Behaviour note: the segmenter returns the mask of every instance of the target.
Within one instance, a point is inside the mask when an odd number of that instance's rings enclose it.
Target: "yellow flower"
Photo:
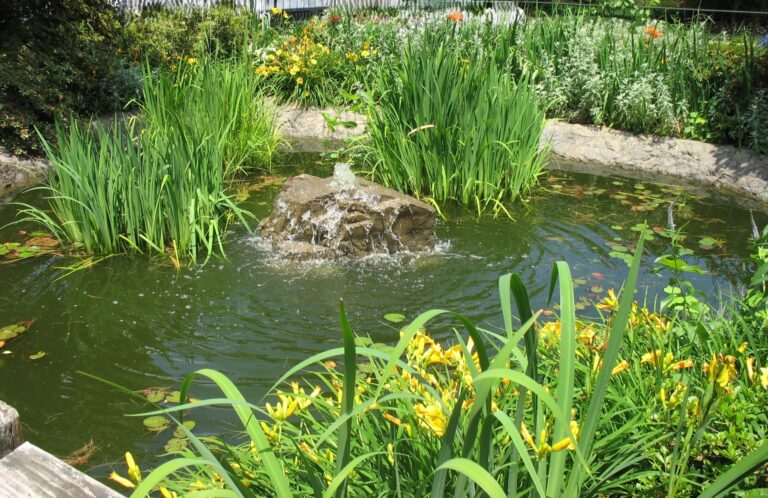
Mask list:
[[[164,487],[160,487],[159,491],[163,497],[164,498],[177,498],[178,495],[174,492],[169,491],[168,489]]]
[[[298,407],[298,401],[295,399],[290,399],[286,396],[280,393],[277,397],[281,400],[273,408],[270,402],[266,404],[267,411],[270,417],[277,422],[281,422],[287,419],[295,412]]]
[[[692,360],[691,359],[687,359],[685,360],[684,360],[673,363],[667,367],[667,370],[679,370],[685,368],[690,368],[694,365]]]
[[[550,451],[555,452],[560,451],[567,448],[572,451],[575,450],[575,445],[570,437],[567,437],[551,446]],[[579,429],[578,422],[571,420],[569,426],[574,439],[578,439]]]
[[[298,65],[294,64],[288,71],[291,76],[293,76],[297,74],[300,70],[300,68]]]
[[[304,79],[300,77],[296,79],[297,86],[298,85],[303,85],[304,81]]]
[[[602,311],[614,312],[618,307],[619,302],[614,290],[610,288],[607,292],[608,295],[601,301],[597,304],[596,303],[596,308]]]
[[[134,458],[130,452],[125,452],[125,459],[127,464],[129,477],[136,483],[140,483],[142,479],[141,472],[139,468],[136,464]]]
[[[198,63],[198,59],[193,57],[189,57],[187,60],[187,63],[191,65],[197,64]]]
[[[366,49],[362,50],[361,53],[360,53],[362,57],[367,58],[370,56],[370,51]]]
[[[754,381],[755,374],[754,369],[755,358],[750,357],[745,360],[746,362],[747,374],[748,378],[750,381]]]
[[[356,53],[349,52],[346,56],[349,61],[353,62],[353,63],[358,61],[359,59],[359,58]]]
[[[621,372],[628,369],[630,365],[629,365],[628,361],[624,360],[623,360],[612,369],[611,375],[616,375]]]
[[[401,420],[395,417],[387,412],[383,412],[382,415],[383,417],[391,422],[396,425],[399,426],[402,424]]]
[[[279,433],[276,427],[271,429],[266,422],[262,421],[261,420],[260,424],[264,433],[271,439],[275,441],[279,441],[280,437]]]
[[[768,367],[761,367],[760,370],[761,371],[760,380],[762,387],[768,389]]]
[[[114,471],[109,475],[109,479],[114,481],[123,486],[127,488],[135,488],[135,484],[129,480],[121,476]]]
[[[558,320],[552,322],[548,322],[544,324],[539,331],[541,339],[543,340],[546,347],[552,347],[559,343],[561,332],[561,322]]]
[[[414,410],[419,419],[419,426],[430,429],[436,436],[441,437],[445,431],[447,423],[447,419],[441,407],[438,404],[434,403],[429,405],[420,404],[414,405]]]
[[[315,66],[317,65],[318,61],[316,59],[312,58],[311,60],[310,58],[310,65]]]
[[[748,342],[744,342],[738,347],[738,351],[743,354],[746,350],[748,346]]]
[[[268,74],[269,70],[269,67],[262,65],[255,70],[255,74],[260,75]]]
[[[387,446],[387,451],[388,455],[387,458],[390,463],[390,464],[394,464],[394,448],[392,443],[388,443]]]
[[[277,15],[281,15],[283,12],[283,10],[279,8],[275,7],[272,7],[270,10],[272,14]]]

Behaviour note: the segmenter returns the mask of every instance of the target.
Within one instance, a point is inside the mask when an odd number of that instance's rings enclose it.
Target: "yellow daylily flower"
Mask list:
[[[761,373],[760,378],[760,382],[762,387],[768,389],[768,367],[761,367],[760,369]]]
[[[612,369],[611,374],[612,375],[616,375],[621,372],[628,369],[630,365],[628,361],[627,360],[623,360]]]
[[[438,404],[434,403],[429,405],[417,404],[414,406],[414,410],[419,420],[419,425],[432,431],[436,436],[441,437],[445,432],[447,424],[447,419],[441,407]]]
[[[738,350],[740,353],[744,353],[746,350],[748,346],[748,342],[744,341],[738,348]]]
[[[121,476],[114,471],[109,475],[109,479],[114,481],[126,488],[136,488],[135,484],[131,481]]]
[[[168,490],[168,489],[164,487],[160,487],[159,491],[163,497],[164,498],[177,498],[178,496],[176,492],[172,492]]]
[[[142,479],[141,472],[139,468],[136,464],[134,458],[130,452],[125,452],[125,459],[127,464],[129,477],[136,483],[140,483]]]
[[[755,373],[754,368],[755,358],[751,357],[747,358],[746,357],[745,364],[746,362],[747,375],[748,379],[752,382],[754,381]]]

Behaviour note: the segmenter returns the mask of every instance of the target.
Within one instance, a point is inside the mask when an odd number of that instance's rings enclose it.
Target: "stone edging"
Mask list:
[[[732,193],[746,200],[763,204],[768,202],[768,158],[746,150],[681,139],[632,134],[596,126],[578,125],[555,121],[548,121],[542,137],[542,144],[548,144],[555,159],[584,166],[575,168],[588,172],[606,173],[655,179],[697,186],[712,187]],[[298,152],[326,152],[343,146],[348,139],[365,135],[366,116],[348,111],[339,112],[332,110],[304,109],[288,106],[279,111],[278,122],[286,142],[283,150]],[[22,187],[38,180],[47,169],[47,162],[41,159],[21,160],[0,149],[0,191]],[[323,111],[330,118],[334,129],[330,128]],[[345,127],[342,123],[356,123],[355,127]]]

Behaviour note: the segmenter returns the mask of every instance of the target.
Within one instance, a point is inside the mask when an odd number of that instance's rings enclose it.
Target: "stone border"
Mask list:
[[[610,174],[662,181],[689,186],[716,188],[735,197],[738,202],[768,210],[768,158],[747,150],[682,139],[631,134],[602,127],[572,124],[556,121],[547,121],[542,138],[542,144],[548,144],[558,167],[599,174]],[[280,110],[277,120],[286,143],[280,150],[294,152],[328,152],[344,146],[349,140],[364,137],[367,120],[365,115],[348,111],[302,109],[288,105]],[[40,159],[19,159],[0,148],[0,193],[32,184],[43,176],[47,168],[47,161]]]

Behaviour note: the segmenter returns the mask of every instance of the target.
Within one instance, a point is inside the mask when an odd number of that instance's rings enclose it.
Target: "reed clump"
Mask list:
[[[21,211],[27,218],[41,223],[63,241],[95,254],[110,254],[124,252],[169,254],[177,265],[183,260],[195,262],[223,252],[222,238],[228,223],[235,218],[245,223],[248,214],[236,206],[229,192],[229,185],[239,172],[251,167],[268,168],[278,143],[274,114],[257,90],[257,80],[248,63],[236,60],[200,60],[189,57],[171,71],[154,72],[145,69],[140,116],[123,121],[116,118],[112,125],[87,125],[73,120],[67,131],[60,123],[57,127],[55,145],[40,137],[52,166],[47,181],[41,188],[47,195],[50,211],[26,205]]]
[[[452,200],[479,212],[508,213],[505,204],[527,194],[535,184],[547,160],[547,152],[539,147],[544,121],[544,111],[538,103],[528,76],[513,77],[493,61],[491,55],[481,46],[469,51],[449,24],[438,30],[425,32],[405,44],[400,61],[383,69],[370,93],[378,96],[376,102],[371,102],[369,126],[371,140],[367,156],[374,179],[388,186],[442,203]]]

